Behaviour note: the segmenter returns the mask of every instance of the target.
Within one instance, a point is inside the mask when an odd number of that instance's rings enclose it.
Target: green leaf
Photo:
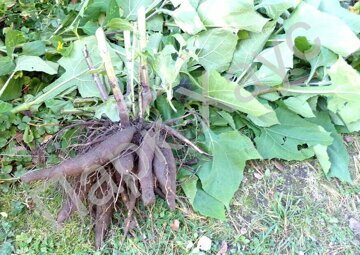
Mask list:
[[[279,121],[276,115],[276,114],[268,103],[263,103],[264,106],[270,110],[272,111],[270,112],[260,116],[255,116],[250,114],[246,117],[249,119],[255,124],[258,126],[263,127],[269,127],[274,125],[279,124]]]
[[[137,19],[137,12],[140,7],[143,6],[146,8],[152,5],[153,4],[153,0],[129,0],[125,1],[120,1],[119,3],[119,7],[124,11],[124,15],[125,19],[133,21]]]
[[[225,111],[218,111],[218,113],[226,122],[230,127],[236,130],[236,126],[233,118],[230,113],[229,113]]]
[[[53,98],[65,91],[71,89],[78,89],[81,96],[84,97],[101,97],[87,65],[82,50],[86,44],[90,53],[91,51],[91,57],[95,68],[99,68],[102,62],[97,45],[97,42],[94,36],[90,36],[81,39],[74,42],[74,47],[69,56],[61,58],[58,62],[65,70],[65,73],[59,78],[49,85],[30,102],[24,103],[13,110],[16,111],[20,111],[28,109],[34,105],[40,104],[45,101]],[[121,60],[117,54],[116,55],[110,46],[109,48],[110,54],[111,54],[114,66],[119,67],[123,66]]]
[[[315,116],[308,102],[306,101],[308,100],[310,96],[305,95],[302,95],[298,96],[290,97],[288,98],[283,100],[284,104],[291,110],[296,113],[306,118],[310,118],[315,117]]]
[[[241,87],[237,84],[229,81],[225,78],[221,76],[218,72],[212,71],[211,73],[206,73],[200,77],[200,83],[203,88],[203,96],[211,100],[210,103],[217,103],[227,107],[231,110],[236,110],[256,116],[260,116],[272,111],[259,102],[257,99],[252,96],[252,94]]]
[[[42,60],[40,57],[34,56],[20,56],[21,57],[18,57],[16,63],[17,61],[16,67],[14,71],[25,71],[34,72],[32,71],[39,72],[43,72],[48,74],[53,75],[57,73],[58,65],[57,63]]]
[[[34,56],[40,56],[45,54],[46,46],[45,42],[40,40],[36,40],[38,41],[34,41],[26,43],[22,46],[23,51],[21,52],[25,55]]]
[[[294,38],[301,36],[305,36],[312,44],[316,44],[319,46],[324,46],[333,51],[345,57],[357,51],[360,47],[360,41],[347,25],[339,18],[320,11],[311,5],[303,2],[296,8],[296,10],[289,19],[285,20],[284,24],[284,28],[287,33],[291,31],[291,37]],[[304,28],[304,23],[308,27]],[[334,36],[334,31],[336,31],[336,36]]]
[[[95,117],[99,119],[104,115],[108,117],[111,121],[116,122],[117,122],[120,120],[118,107],[114,97],[110,97],[107,101],[97,107],[95,113]]]
[[[32,130],[31,131],[30,126],[27,125],[25,129],[23,137],[23,141],[27,144],[29,144],[34,140],[34,136]]]
[[[333,142],[329,132],[328,134],[322,127],[307,121],[295,114],[284,108],[280,107],[275,111],[279,120],[280,124],[265,128],[260,128],[260,136],[255,137],[256,146],[261,156],[266,159],[278,158],[288,160],[303,160],[312,157],[314,154],[313,146],[317,145],[329,145]]]
[[[11,58],[6,56],[7,57],[0,56],[0,76],[6,75],[10,73],[15,69],[15,65],[12,59]]]
[[[322,126],[326,131],[331,132],[331,135],[334,140],[332,144],[327,148],[327,153],[331,163],[330,169],[326,176],[330,177],[335,177],[342,181],[351,183],[352,181],[349,170],[349,165],[350,161],[346,146],[345,146],[341,135],[339,135],[329,116],[326,112],[316,112],[316,117],[308,120],[312,122]]]
[[[7,51],[8,56],[12,56],[13,50],[14,52],[15,47],[25,42],[26,40],[25,36],[24,35],[21,31],[15,30],[9,30],[6,32],[5,39],[5,44]]]
[[[293,8],[297,6],[298,2],[297,0],[262,0],[256,7],[256,9],[263,8],[265,9],[267,15],[273,19],[277,19],[287,10],[291,8]]]
[[[184,0],[186,1],[182,1],[181,5],[176,9],[172,12],[165,12],[168,14],[172,16],[173,17],[176,24],[178,26],[185,32],[189,34],[196,34],[201,31],[206,29],[199,17],[195,9],[189,2],[190,1]]]
[[[357,123],[360,119],[360,74],[348,64],[341,56],[336,63],[330,67],[329,73],[332,84],[327,86],[313,86],[307,87],[295,86],[290,89],[285,89],[289,92],[294,93],[312,94],[326,96],[328,97],[328,109],[339,116],[343,124],[345,124],[350,131],[359,131],[359,125],[352,126],[353,123]]]
[[[236,34],[230,31],[222,29],[215,28],[204,31],[190,38],[187,43],[189,49],[192,51],[198,50],[197,54],[199,63],[208,70],[216,70],[222,72],[227,70],[232,59],[233,55],[237,42],[237,38]]]
[[[219,201],[205,192],[201,189],[198,189],[195,196],[193,206],[195,210],[205,216],[212,217],[221,220],[225,220],[225,212],[224,205]]]
[[[229,70],[227,70],[228,73],[235,74],[242,77],[244,72],[247,71],[250,66],[255,58],[260,52],[263,49],[266,42],[273,31],[275,27],[276,23],[274,22],[268,22],[264,27],[263,32],[257,33],[253,32],[249,33],[249,38],[244,40],[240,40],[237,45],[234,54]]]
[[[3,113],[11,112],[9,111],[12,109],[12,105],[6,102],[0,100],[0,114]]]
[[[310,61],[311,67],[311,71],[308,78],[307,83],[310,82],[316,71],[319,67],[329,67],[335,63],[337,59],[337,55],[331,51],[326,48],[322,47],[321,46],[320,52],[317,57],[311,59]]]
[[[168,100],[171,100],[173,95],[173,87],[179,83],[179,74],[182,67],[185,63],[187,61],[179,56],[174,60],[172,55],[178,55],[178,53],[174,46],[168,44],[164,47],[162,51],[157,54],[155,60],[153,68],[160,78],[162,82],[161,85],[164,89],[166,91]]]
[[[108,22],[106,26],[110,31],[115,30],[132,30],[133,28],[131,24],[131,23],[124,19],[118,18],[113,18]]]
[[[217,134],[214,133],[210,130],[206,130],[205,133],[208,148],[212,155],[212,161],[202,165],[198,171],[198,175],[201,181],[202,189],[211,196],[220,201],[221,201],[227,208],[234,194],[239,187],[243,177],[243,171],[247,160],[256,159],[261,158],[254,146],[249,138],[241,134],[237,131],[230,131]]]
[[[283,81],[287,75],[288,71],[293,67],[293,50],[289,46],[287,42],[283,42],[273,47],[267,48],[257,55],[254,62],[259,62],[263,64],[257,72],[244,83],[247,85],[251,85],[253,84],[263,86],[273,86],[280,85]]]
[[[205,192],[201,187],[198,177],[190,172],[184,169],[180,169],[179,172],[178,179],[180,179],[181,186],[186,196],[189,200],[193,207],[195,211],[199,212],[200,214],[222,220],[226,219],[225,218],[225,209],[224,204],[219,201]]]
[[[105,23],[107,23],[112,20],[115,19],[120,18],[121,14],[120,12],[121,10],[116,0],[110,0],[106,13],[106,16]]]
[[[354,13],[349,12],[347,9],[342,8],[339,1],[337,0],[321,0],[321,2],[319,8],[322,11],[332,15],[336,16],[345,22],[352,30],[355,34],[359,34],[360,32],[360,16]]]
[[[254,5],[252,0],[229,0],[225,2],[221,0],[209,0],[205,1],[202,1],[198,8],[198,12],[201,19],[206,26],[211,27],[219,27],[227,29],[233,29],[237,30],[241,29],[256,32],[261,32],[264,26],[268,20],[255,11]]]
[[[331,164],[327,150],[328,146],[318,144],[314,146],[314,152],[323,170],[326,175],[328,174],[331,166]]]

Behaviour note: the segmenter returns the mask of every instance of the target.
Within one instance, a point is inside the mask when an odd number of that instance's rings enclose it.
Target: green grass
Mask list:
[[[40,215],[44,210],[31,209],[33,202],[29,198],[30,191],[40,189],[42,186],[14,187],[8,192],[0,195],[0,240],[3,244],[0,254],[7,254],[3,251],[14,249],[14,254],[192,254],[200,237],[205,235],[212,240],[212,250],[202,254],[216,254],[225,241],[228,245],[227,254],[360,254],[360,236],[355,234],[349,227],[349,218],[360,220],[360,179],[358,146],[360,140],[356,139],[349,149],[353,159],[351,166],[354,181],[353,185],[341,184],[335,180],[326,180],[315,161],[300,163],[286,163],[283,170],[277,170],[272,162],[254,162],[248,167],[242,184],[233,201],[227,221],[223,222],[202,217],[192,211],[185,199],[181,198],[176,211],[169,212],[164,201],[158,200],[155,206],[146,209],[139,205],[136,210],[138,226],[134,226],[130,232],[134,236],[122,241],[123,220],[127,216],[120,212],[116,213],[108,240],[104,248],[96,253],[93,249],[93,235],[89,217],[75,216],[60,229]],[[51,186],[37,196],[53,216],[56,212],[62,201],[61,188]],[[180,222],[180,228],[175,232],[170,226],[176,219]]]

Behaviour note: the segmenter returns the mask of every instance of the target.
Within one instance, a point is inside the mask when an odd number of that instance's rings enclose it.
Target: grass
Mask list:
[[[0,254],[93,254],[189,254],[199,252],[195,248],[200,237],[207,236],[212,240],[211,250],[202,254],[216,254],[226,242],[228,254],[360,254],[360,237],[349,226],[349,219],[360,220],[360,176],[359,137],[355,137],[349,148],[350,153],[353,157],[351,168],[354,180],[353,185],[341,184],[335,180],[326,180],[315,161],[299,163],[282,163],[281,167],[273,162],[252,162],[247,169],[243,182],[233,201],[227,221],[223,222],[202,217],[192,211],[185,199],[181,199],[175,212],[167,211],[165,201],[158,200],[155,206],[148,209],[138,206],[136,214],[138,225],[131,230],[132,237],[122,241],[122,231],[124,215],[120,212],[116,213],[108,240],[104,248],[96,253],[93,249],[93,236],[89,217],[75,216],[60,229],[40,215],[46,209],[54,216],[63,199],[59,188],[52,186],[44,189],[40,196],[45,205],[40,211],[33,207],[34,201],[29,200],[29,194],[42,186],[22,187],[13,187],[10,192],[1,194],[0,201],[0,239],[3,243]],[[179,230],[172,230],[171,225],[177,219],[180,223]]]

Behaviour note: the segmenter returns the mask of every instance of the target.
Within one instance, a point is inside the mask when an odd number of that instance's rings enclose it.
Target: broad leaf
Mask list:
[[[231,131],[218,134],[213,133],[211,130],[207,130],[206,133],[207,146],[213,157],[211,162],[202,165],[198,172],[198,175],[200,179],[203,190],[210,195],[220,201],[228,208],[230,201],[237,189],[238,189],[243,177],[243,171],[247,160],[260,158],[260,156],[249,138],[241,134],[237,131]]]
[[[322,11],[330,14],[336,16],[347,23],[347,25],[355,32],[353,33],[359,34],[360,32],[360,16],[357,14],[349,12],[349,10],[342,8],[339,1],[337,0],[321,0],[321,2],[319,8]]]
[[[230,0],[226,1],[218,0],[206,0],[201,3],[198,8],[198,12],[202,21],[206,26],[211,27],[218,27],[237,30],[242,29],[255,32],[261,32],[264,26],[268,20],[263,17],[258,13],[254,10],[253,0]]]
[[[347,56],[357,51],[360,47],[360,41],[357,37],[346,24],[346,23],[337,17],[321,12],[314,7],[306,3],[302,2],[296,9],[289,19],[284,22],[285,31],[294,39],[299,36],[305,36],[311,42],[319,46],[324,46],[337,53],[343,56]],[[334,33],[336,30],[336,37]]]
[[[8,56],[12,56],[13,50],[14,52],[15,47],[25,42],[26,40],[25,36],[24,36],[23,32],[16,30],[9,30],[6,32],[5,39],[5,44]]]
[[[42,92],[38,94],[34,100],[19,106],[16,111],[26,109],[33,105],[39,104],[49,99],[51,99],[63,92],[70,89],[78,89],[81,96],[84,97],[100,97],[97,87],[90,73],[82,51],[86,44],[90,53],[91,51],[91,57],[95,68],[98,68],[102,62],[97,46],[96,40],[94,36],[90,36],[75,42],[73,50],[69,56],[61,58],[58,62],[65,70],[65,72],[62,76],[46,87]],[[114,66],[121,66],[121,59],[114,53],[112,54]],[[113,52],[110,46],[109,48],[110,52]]]
[[[220,29],[211,29],[201,32],[194,36],[189,39],[187,44],[190,51],[197,51],[198,61],[205,69],[210,70],[216,70],[222,72],[227,70],[232,59],[233,55],[237,42],[237,36],[232,32],[228,30]]]
[[[0,56],[0,76],[2,76],[10,73],[15,69],[15,65],[13,61],[10,57],[6,57]]]
[[[315,117],[315,116],[308,102],[306,101],[308,100],[310,96],[305,95],[302,95],[298,96],[290,97],[288,98],[283,100],[284,104],[291,110],[296,113],[306,118],[310,118]]]
[[[118,107],[114,97],[110,97],[107,101],[98,106],[95,112],[95,117],[99,119],[104,115],[109,118],[112,122],[117,122],[120,120]]]
[[[350,161],[346,146],[345,146],[341,135],[338,134],[336,129],[334,125],[333,125],[329,116],[326,112],[317,112],[316,117],[308,120],[312,122],[322,126],[326,131],[331,132],[331,135],[334,140],[332,144],[327,148],[327,153],[331,164],[329,172],[327,174],[328,177],[335,177],[342,181],[351,183],[352,182],[349,170],[349,165]]]
[[[185,194],[194,208],[194,210],[206,216],[211,217],[222,220],[226,219],[225,218],[225,208],[223,203],[208,194],[202,189],[197,176],[183,169],[180,169],[180,173],[178,177],[181,182],[181,186]]]
[[[58,64],[56,63],[42,60],[40,57],[34,56],[20,56],[21,57],[18,57],[16,63],[17,61],[16,67],[14,71],[27,71],[31,72],[34,71],[39,72],[43,72],[52,75],[57,74]]]
[[[25,55],[36,56],[40,56],[44,54],[45,54],[46,46],[45,42],[40,40],[36,41],[34,41],[26,43],[22,46],[23,52],[21,52]]]
[[[276,19],[281,15],[288,9],[296,7],[299,1],[295,0],[262,0],[256,7],[256,9],[263,8],[265,9],[267,15],[273,19]]]
[[[132,21],[137,19],[137,12],[140,7],[143,6],[146,8],[150,6],[153,2],[153,0],[125,0],[119,2],[119,7],[124,11],[124,15],[125,19],[130,20]]]
[[[239,41],[236,47],[232,61],[228,71],[226,72],[242,77],[252,63],[255,58],[260,52],[263,48],[266,42],[273,31],[275,27],[275,22],[268,22],[264,27],[263,31],[259,33],[251,32],[248,39],[242,40]]]
[[[260,116],[272,112],[272,110],[267,108],[256,99],[252,95],[252,94],[241,87],[237,84],[229,81],[225,78],[221,76],[218,72],[212,71],[201,76],[200,79],[201,86],[203,87],[203,91],[202,95],[207,98],[210,99],[210,103],[217,103],[223,106],[230,108],[230,110],[236,110],[256,116]]]
[[[173,17],[176,24],[178,26],[185,32],[189,34],[196,34],[201,31],[205,29],[205,28],[197,13],[195,9],[189,2],[190,1],[184,0],[181,4],[175,11],[171,12],[165,12],[171,15]]]
[[[256,146],[261,156],[266,159],[278,158],[288,160],[303,160],[312,157],[314,153],[313,147],[317,145],[329,145],[333,142],[329,132],[328,134],[322,127],[307,121],[286,109],[279,107],[276,111],[280,124],[265,128],[260,129],[260,135],[255,138]]]

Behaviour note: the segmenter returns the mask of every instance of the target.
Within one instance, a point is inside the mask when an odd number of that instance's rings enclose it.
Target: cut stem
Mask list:
[[[126,59],[127,79],[127,94],[129,94],[130,100],[132,106],[132,110],[134,115],[136,114],[135,107],[135,103],[134,82],[134,70],[133,53],[131,45],[131,35],[129,30],[127,30],[123,32],[124,36],[124,40]]]
[[[96,32],[96,36],[98,44],[98,48],[100,53],[100,55],[104,63],[106,72],[116,101],[118,106],[119,112],[120,121],[121,125],[126,126],[130,124],[128,111],[124,99],[123,95],[120,89],[113,65],[112,64],[111,57],[107,47],[106,37],[103,28],[99,27]]]
[[[106,91],[105,87],[98,74],[96,73],[95,72],[96,68],[95,70],[93,63],[86,45],[85,44],[83,51],[84,56],[89,69],[92,75],[94,81],[98,89],[102,99],[104,102],[108,100],[108,95]]]
[[[138,10],[138,25],[139,37],[140,57],[139,76],[141,88],[140,89],[141,91],[139,95],[140,99],[139,101],[140,107],[140,117],[143,119],[144,113],[152,101],[152,96],[149,84],[149,81],[147,65],[146,56],[143,54],[147,44],[146,28],[145,9],[142,5]]]

